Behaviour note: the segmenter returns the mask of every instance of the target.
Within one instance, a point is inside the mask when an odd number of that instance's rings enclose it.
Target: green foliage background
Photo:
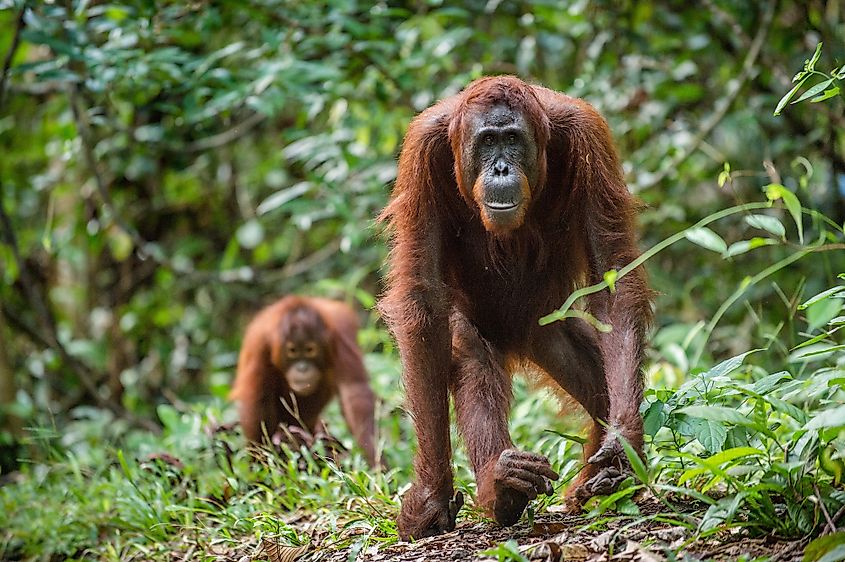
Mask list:
[[[731,215],[663,250],[646,264],[658,297],[648,376],[656,388],[673,388],[722,360],[759,347],[746,382],[785,370],[798,381],[823,366],[842,379],[841,337],[826,333],[843,308],[840,292],[799,309],[811,296],[840,285],[835,276],[845,270],[842,229],[845,218],[845,114],[842,94],[813,104],[807,99],[772,113],[819,42],[824,44],[814,68],[837,86],[845,74],[845,4],[840,0],[798,2],[709,0],[700,3],[573,1],[367,2],[227,1],[30,2],[4,0],[0,2],[0,54],[12,53],[0,102],[0,198],[4,219],[0,249],[0,446],[4,472],[55,447],[73,449],[126,435],[131,427],[176,423],[162,418],[170,407],[232,419],[226,400],[243,326],[256,309],[287,291],[327,295],[355,302],[366,325],[360,337],[378,391],[389,410],[400,405],[399,362],[373,307],[386,254],[385,238],[373,220],[387,199],[402,136],[412,115],[484,74],[509,73],[588,100],[606,116],[617,140],[630,187],[645,204],[640,220],[644,250],[726,207],[774,199],[775,207]],[[701,436],[672,413],[672,407],[650,406],[651,422]],[[530,436],[532,403],[523,393],[514,413],[517,435]],[[829,250],[808,252],[740,291],[755,276],[811,244]],[[407,430],[399,415],[385,417],[383,431],[398,438]],[[100,421],[63,434],[45,429],[92,418]],[[795,347],[815,335],[819,354],[803,358]],[[408,456],[405,442],[388,453],[396,460]],[[668,394],[654,394],[648,404],[668,404]],[[407,481],[408,464],[398,461],[399,481]],[[806,209],[796,222],[791,199]],[[839,379],[825,397],[841,396]],[[713,432],[723,445],[736,437]],[[807,87],[825,78],[811,72]],[[547,452],[565,444],[549,439]]]

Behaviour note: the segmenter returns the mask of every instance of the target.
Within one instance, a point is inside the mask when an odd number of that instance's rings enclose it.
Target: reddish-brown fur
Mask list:
[[[313,434],[317,429],[320,413],[335,394],[339,395],[342,412],[355,439],[359,444],[371,466],[376,466],[374,407],[375,401],[357,342],[358,321],[354,310],[343,302],[311,297],[287,296],[261,310],[247,327],[239,358],[236,377],[230,397],[238,401],[242,428],[247,438],[257,442],[273,436],[279,425],[302,427]],[[310,311],[316,311],[326,332],[321,339],[326,345],[327,366],[321,377],[318,390],[309,396],[303,397],[293,395],[286,381],[281,357],[285,342],[281,341],[279,335],[283,327],[297,322],[302,323]]]
[[[602,335],[581,320],[570,319],[541,327],[537,320],[561,305],[575,288],[602,281],[604,272],[626,265],[638,256],[634,224],[636,205],[625,184],[606,121],[586,102],[509,77],[489,77],[475,81],[459,94],[441,101],[414,118],[404,140],[391,201],[382,214],[392,233],[388,289],[379,305],[397,341],[404,367],[403,380],[419,443],[414,465],[418,480],[404,497],[399,523],[400,536],[417,538],[454,527],[448,397],[451,391],[460,430],[476,474],[479,502],[501,521],[510,522],[523,508],[508,508],[494,467],[502,452],[513,448],[507,427],[511,395],[510,370],[519,364],[536,368],[578,401],[595,421],[583,453],[589,462],[568,494],[569,505],[576,507],[600,488],[587,486],[608,465],[624,469],[625,459],[615,435],[605,433],[601,419],[641,451],[642,423],[638,410],[643,390],[641,370],[644,334],[651,317],[650,293],[641,267],[617,282],[615,293],[603,291],[590,297],[587,308],[597,319],[614,327]],[[477,185],[465,185],[469,175],[464,164],[465,120],[471,111],[483,111],[499,103],[521,112],[530,125],[538,151],[538,182],[530,186],[520,178],[529,194],[526,213],[518,228],[504,234],[491,231],[479,216]]]

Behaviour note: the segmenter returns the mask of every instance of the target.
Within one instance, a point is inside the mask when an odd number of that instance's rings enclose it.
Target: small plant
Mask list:
[[[813,55],[810,59],[805,60],[803,68],[793,79],[794,87],[781,98],[774,112],[775,116],[779,116],[788,103],[795,104],[808,100],[812,103],[817,103],[831,98],[842,93],[841,83],[845,77],[845,65],[828,73],[816,70],[815,66],[820,57],[823,44],[819,42]],[[814,77],[820,80],[809,88],[799,97],[793,101],[790,101],[804,85]]]

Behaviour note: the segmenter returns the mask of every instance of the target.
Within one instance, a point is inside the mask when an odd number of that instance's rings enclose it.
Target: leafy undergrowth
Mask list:
[[[391,469],[382,473],[369,470],[357,451],[334,453],[318,444],[315,451],[249,452],[232,421],[235,410],[219,396],[197,404],[159,405],[160,435],[134,430],[100,410],[77,409],[75,420],[61,427],[31,429],[30,460],[21,471],[4,476],[0,494],[0,559],[205,560],[389,560],[393,559],[590,560],[802,560],[828,562],[845,559],[845,490],[845,354],[836,334],[845,324],[842,312],[842,285],[807,300],[801,307],[810,326],[786,363],[790,370],[768,372],[755,361],[772,351],[749,351],[690,376],[677,389],[661,388],[679,364],[678,356],[695,347],[696,331],[666,327],[656,335],[650,378],[653,382],[642,407],[647,438],[646,463],[631,455],[634,474],[615,495],[594,499],[578,517],[562,513],[562,492],[580,468],[578,426],[575,416],[560,416],[556,402],[546,393],[518,383],[510,427],[517,446],[546,454],[562,476],[554,496],[536,500],[517,527],[499,530],[468,502],[461,512],[456,532],[411,544],[398,542],[394,523],[401,496],[411,479],[412,431],[400,406],[396,357],[372,353],[366,358],[377,391],[383,399],[378,416],[384,454]],[[470,499],[475,488],[460,446],[455,457],[456,485]],[[325,413],[330,427],[346,445],[351,442],[335,405]]]

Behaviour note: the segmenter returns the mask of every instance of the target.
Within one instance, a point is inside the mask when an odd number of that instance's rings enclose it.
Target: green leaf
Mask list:
[[[644,433],[653,437],[657,432],[665,423],[668,417],[664,410],[664,402],[657,400],[650,405],[643,416]]]
[[[643,460],[627,440],[623,436],[619,435],[618,438],[622,445],[631,466],[636,476],[643,484],[648,485],[649,483],[649,476],[647,468]]]
[[[157,406],[156,411],[161,422],[164,427],[172,432],[176,428],[180,425],[179,417],[180,415],[178,411],[172,406],[168,404],[161,404]]]
[[[736,447],[719,452],[704,460],[705,463],[712,466],[719,466],[724,463],[742,458],[765,455],[765,451],[752,447]]]
[[[805,424],[804,429],[837,428],[841,428],[845,427],[845,404],[840,406],[822,411],[816,415],[812,416],[810,420]]]
[[[798,310],[803,310],[824,299],[845,297],[845,286],[836,286],[817,294],[798,306]]]
[[[604,281],[608,284],[609,290],[612,294],[616,292],[615,283],[618,276],[618,271],[614,269],[604,272]]]
[[[748,416],[733,408],[721,406],[689,406],[678,410],[676,412],[711,421],[725,422],[740,425],[756,427],[757,426]]]
[[[779,385],[780,382],[785,379],[792,379],[792,375],[787,371],[781,371],[762,378],[755,382],[751,387],[752,391],[758,394],[766,394]]]
[[[774,111],[773,116],[779,116],[784,108],[795,94],[802,86],[809,77],[809,75],[804,75],[797,84],[782,97],[778,103]],[[796,77],[800,76],[800,72]]]
[[[840,93],[840,86],[835,86],[827,90],[822,94],[809,101],[812,103],[816,103],[832,98],[836,96]]]
[[[835,533],[817,538],[808,544],[804,551],[803,562],[819,562],[826,554],[832,554],[839,550],[842,558],[832,558],[829,560],[841,560],[845,559],[845,531],[840,531]]]
[[[754,349],[730,358],[716,365],[700,376],[704,378],[712,378],[726,375],[740,367],[747,356],[760,351],[759,349]]]
[[[721,189],[724,185],[730,178],[730,164],[726,161],[723,166],[723,171],[721,171],[718,177],[718,185]]]
[[[806,308],[806,318],[808,326],[808,332],[813,332],[817,329],[825,325],[832,319],[838,315],[843,306],[843,301],[841,297],[845,296],[845,292],[838,298],[829,298],[815,303]]]
[[[802,351],[800,352],[791,353],[787,359],[791,362],[796,362],[818,360],[824,359],[830,354],[838,351],[845,350],[845,344],[839,345],[833,345],[825,343],[815,343],[817,344],[806,346],[801,346]]]
[[[638,505],[632,501],[630,497],[626,497],[617,502],[616,509],[619,513],[630,516],[635,517],[641,515]]]
[[[119,262],[125,261],[129,257],[132,252],[134,245],[132,238],[126,231],[117,226],[113,226],[107,229],[107,241],[110,249],[115,260]]]
[[[690,229],[685,232],[685,237],[692,242],[700,246],[718,253],[724,253],[727,249],[727,243],[717,233],[706,227],[698,227]]]
[[[731,245],[724,254],[724,257],[731,257],[745,253],[759,247],[778,244],[778,241],[773,239],[756,237],[749,240],[744,240],[731,244]]]
[[[700,424],[696,433],[696,437],[701,444],[711,453],[716,453],[722,450],[727,436],[727,430],[723,424],[708,420],[704,420],[704,423]]]
[[[267,198],[257,207],[256,211],[259,216],[267,213],[280,207],[286,203],[299,197],[308,192],[312,187],[311,182],[304,181],[296,184],[288,188],[276,192]]]
[[[798,103],[807,99],[811,97],[815,96],[824,90],[833,82],[834,78],[830,78],[816,84],[810,88],[806,91],[797,99],[791,102],[793,104]]]
[[[770,184],[764,187],[768,199],[772,201],[783,199],[785,205],[792,217],[796,225],[799,236],[799,242],[803,245],[803,226],[801,218],[801,205],[796,195],[789,190],[784,186],[780,184]]]
[[[805,61],[804,69],[811,72],[815,70],[815,65],[819,59],[822,50],[823,42],[819,42],[816,47],[815,51],[813,55],[809,60]]]
[[[498,562],[528,562],[528,559],[520,553],[519,546],[515,540],[512,539],[481,552],[478,553],[483,556],[495,557]]]
[[[745,222],[752,227],[764,230],[780,238],[785,238],[785,229],[779,218],[769,215],[755,214],[744,216]]]

